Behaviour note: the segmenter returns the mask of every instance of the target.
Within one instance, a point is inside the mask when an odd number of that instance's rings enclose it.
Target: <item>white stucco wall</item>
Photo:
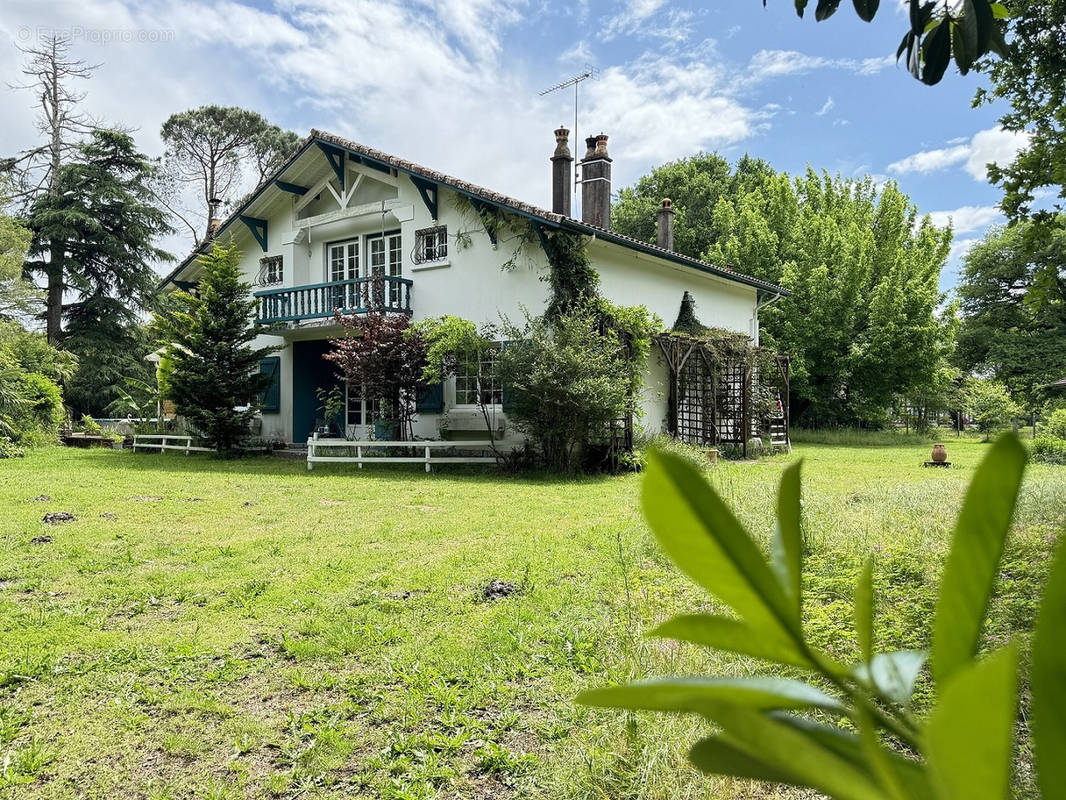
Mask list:
[[[402,275],[412,280],[411,301],[414,320],[452,314],[480,323],[498,323],[502,315],[520,324],[524,308],[534,315],[542,311],[547,300],[546,259],[538,244],[524,247],[514,268],[504,272],[500,266],[514,255],[516,244],[504,235],[494,248],[475,213],[459,210],[452,191],[439,189],[437,224],[448,226],[449,259],[445,262],[418,266],[412,261],[416,231],[435,224],[415,187],[406,176],[382,176],[373,170],[359,168],[365,175],[348,207],[362,209],[359,215],[319,224],[298,235],[299,218],[336,211],[337,204],[326,190],[297,213],[298,196],[275,191],[259,212],[268,220],[268,249],[265,254],[242,224],[232,225],[223,238],[232,237],[244,252],[242,271],[249,282],[258,279],[261,257],[281,254],[284,264],[283,288],[328,282],[327,243],[399,228],[403,243]],[[596,238],[589,243],[589,256],[601,279],[600,292],[612,302],[625,305],[644,305],[668,327],[675,321],[685,290],[694,296],[700,322],[752,335],[756,289]],[[320,321],[277,336],[261,337],[260,344],[281,344],[281,413],[263,415],[262,436],[292,441],[293,435],[293,338],[331,338],[339,328]],[[669,377],[661,355],[653,349],[640,402],[644,412],[638,426],[649,436],[664,431]],[[454,386],[444,386],[448,421],[452,429],[478,423],[476,408],[454,408]],[[416,434],[436,438],[441,423],[436,414],[416,421]],[[519,443],[512,428],[504,419],[507,445]],[[455,233],[466,232],[466,247],[457,246]]]

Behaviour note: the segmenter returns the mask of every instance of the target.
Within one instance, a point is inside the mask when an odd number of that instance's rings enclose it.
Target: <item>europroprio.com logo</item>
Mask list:
[[[172,43],[176,38],[175,30],[170,29],[120,28],[98,28],[75,26],[65,28],[21,26],[16,30],[16,38],[20,44],[30,44],[47,41],[54,38],[74,42],[81,42],[98,45],[148,43]]]

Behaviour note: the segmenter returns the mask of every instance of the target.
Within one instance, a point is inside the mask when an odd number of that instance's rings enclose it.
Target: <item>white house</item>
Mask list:
[[[529,224],[540,238],[561,230],[588,236],[588,255],[600,276],[602,296],[617,304],[645,306],[670,326],[687,291],[696,302],[702,323],[747,334],[757,344],[760,307],[784,294],[780,287],[672,251],[673,211],[665,199],[659,214],[659,242],[654,245],[610,231],[610,167],[605,134],[587,139],[588,151],[581,161],[583,219],[569,216],[573,166],[565,129],[559,129],[552,158],[553,210],[548,211],[331,134],[313,130],[296,153],[229,218],[212,222],[215,238],[233,239],[244,253],[243,272],[256,287],[261,322],[278,325],[269,342],[283,347],[262,365],[275,379],[262,404],[262,436],[302,443],[323,415],[315,391],[339,383],[331,364],[323,359],[329,339],[339,334],[333,310],[364,314],[371,307],[417,319],[452,314],[481,323],[499,322],[501,315],[520,321],[524,308],[539,314],[547,298],[547,257],[534,236],[519,246],[484,225],[479,213],[501,211]],[[484,421],[475,404],[470,376],[461,375],[448,380],[436,395],[420,399],[415,436],[437,439],[444,423],[450,435],[484,433]],[[669,369],[661,351],[652,354],[640,401],[644,412],[639,424],[651,433],[667,429]],[[367,401],[355,387],[348,387],[345,423],[360,438],[368,419]],[[195,251],[164,279],[160,288],[195,286],[200,268]],[[495,427],[507,437],[515,435],[502,406],[502,391],[493,391]],[[513,269],[500,268],[514,256]]]

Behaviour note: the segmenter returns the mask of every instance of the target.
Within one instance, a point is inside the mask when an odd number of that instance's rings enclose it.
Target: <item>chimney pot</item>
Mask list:
[[[674,219],[675,211],[672,206],[672,201],[668,198],[662,198],[661,205],[657,213],[657,243],[659,247],[670,251],[674,251]]]
[[[568,145],[569,130],[561,125],[554,133],[556,140],[556,149],[550,160],[552,164],[552,211],[563,216],[571,217],[572,179],[572,166],[574,159],[570,152]]]
[[[222,201],[217,197],[212,197],[209,201],[209,216],[207,228],[207,240],[213,239],[221,226],[221,220],[218,216],[218,208]]]
[[[588,150],[582,161],[581,172],[582,198],[582,222],[609,230],[611,223],[611,160],[607,151],[608,135],[602,133],[586,138]]]

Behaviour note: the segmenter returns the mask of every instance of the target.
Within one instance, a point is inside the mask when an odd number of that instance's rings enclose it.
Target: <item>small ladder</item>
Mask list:
[[[788,453],[792,452],[790,440],[784,417],[782,416],[777,416],[770,419],[770,447],[775,450],[779,449]]]

